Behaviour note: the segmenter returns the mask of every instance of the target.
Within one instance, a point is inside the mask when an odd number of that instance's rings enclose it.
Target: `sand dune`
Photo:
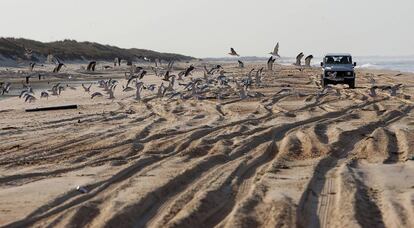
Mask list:
[[[338,85],[323,96],[312,80],[319,79],[320,69],[306,69],[301,72],[290,66],[277,66],[275,72],[265,72],[263,86],[251,89],[263,93],[266,97],[241,99],[234,93],[227,99],[188,100],[157,98],[154,93],[145,92],[143,101],[134,101],[134,92],[122,93],[120,89],[116,91],[116,99],[110,101],[105,97],[92,100],[82,89],[64,91],[61,97],[53,97],[28,104],[16,97],[0,101],[0,226],[17,227],[249,227],[414,227],[414,118],[414,105],[411,98],[414,94],[414,74],[396,76],[395,72],[386,72],[358,70],[357,88],[353,90]],[[370,83],[367,75],[373,75],[378,85],[393,85],[402,82],[405,86],[396,97],[385,91],[378,90],[378,97],[369,96]],[[79,109],[38,113],[26,113],[23,109],[58,104],[80,104]],[[229,75],[239,78],[247,74],[251,67],[259,68],[258,64],[246,63],[244,70],[236,68],[237,64],[224,66]],[[160,79],[150,74],[146,80],[160,84]],[[78,193],[75,188],[80,185],[89,191],[85,194]],[[113,72],[112,78],[122,78],[121,72]],[[102,91],[94,85],[93,91]]]

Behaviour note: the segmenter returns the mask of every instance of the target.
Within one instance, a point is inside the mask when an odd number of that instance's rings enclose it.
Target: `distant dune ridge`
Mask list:
[[[186,61],[194,59],[193,57],[171,53],[162,53],[150,50],[133,48],[129,49],[125,49],[114,46],[107,45],[91,42],[79,42],[67,39],[62,41],[48,42],[45,43],[37,41],[21,38],[0,38],[0,62],[21,61],[33,61],[46,62],[48,54],[52,54],[66,61],[89,60],[112,61],[117,57],[126,60],[136,60],[146,58],[150,60],[159,59],[168,61],[171,60],[177,60]],[[30,55],[26,55],[29,50]]]

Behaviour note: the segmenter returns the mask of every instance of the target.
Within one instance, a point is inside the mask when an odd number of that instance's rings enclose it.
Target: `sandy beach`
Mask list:
[[[45,79],[51,85],[63,79],[68,84],[60,96],[51,96],[47,99],[39,98],[40,90],[35,90],[37,101],[26,104],[23,99],[12,97],[0,101],[0,227],[414,227],[414,74],[389,71],[357,69],[356,90],[338,84],[322,94],[314,82],[320,79],[321,68],[304,68],[301,72],[294,66],[275,65],[274,71],[264,71],[262,86],[252,86],[250,91],[258,96],[242,99],[233,91],[224,99],[216,99],[212,90],[203,99],[157,98],[156,92],[144,90],[141,101],[135,100],[135,91],[121,92],[126,82],[124,74],[128,69],[99,70],[93,75],[84,74],[75,63],[64,70],[65,74]],[[110,98],[94,83],[90,93],[85,92],[78,82],[92,82],[109,78],[119,80],[114,99]],[[249,63],[242,69],[235,63],[222,64],[228,76],[237,79],[245,77],[252,68],[266,67],[264,63]],[[386,90],[377,89],[377,96],[370,96],[371,76],[378,86],[390,86],[402,83],[403,87],[394,97]],[[26,108],[77,104],[79,109],[42,112],[25,112]],[[162,80],[151,72],[143,79],[144,84],[161,84]],[[191,78],[203,78],[202,62],[194,62],[196,69]],[[17,86],[23,78],[9,77],[3,71],[1,81],[12,80]],[[187,67],[189,63],[180,63],[175,66],[175,73]],[[91,99],[91,92],[102,92],[104,96]],[[77,190],[77,185],[85,189],[84,193]]]

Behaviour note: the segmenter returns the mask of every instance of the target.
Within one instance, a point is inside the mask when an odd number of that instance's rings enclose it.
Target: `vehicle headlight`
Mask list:
[[[347,75],[350,76],[352,75],[352,72],[347,72]]]

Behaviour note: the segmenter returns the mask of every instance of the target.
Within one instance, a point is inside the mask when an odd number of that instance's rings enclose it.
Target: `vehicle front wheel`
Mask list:
[[[329,81],[330,80],[323,78],[322,78],[322,86],[324,89],[327,85],[328,87]]]
[[[348,83],[350,89],[354,89],[355,87],[355,80],[353,80],[349,82]]]

